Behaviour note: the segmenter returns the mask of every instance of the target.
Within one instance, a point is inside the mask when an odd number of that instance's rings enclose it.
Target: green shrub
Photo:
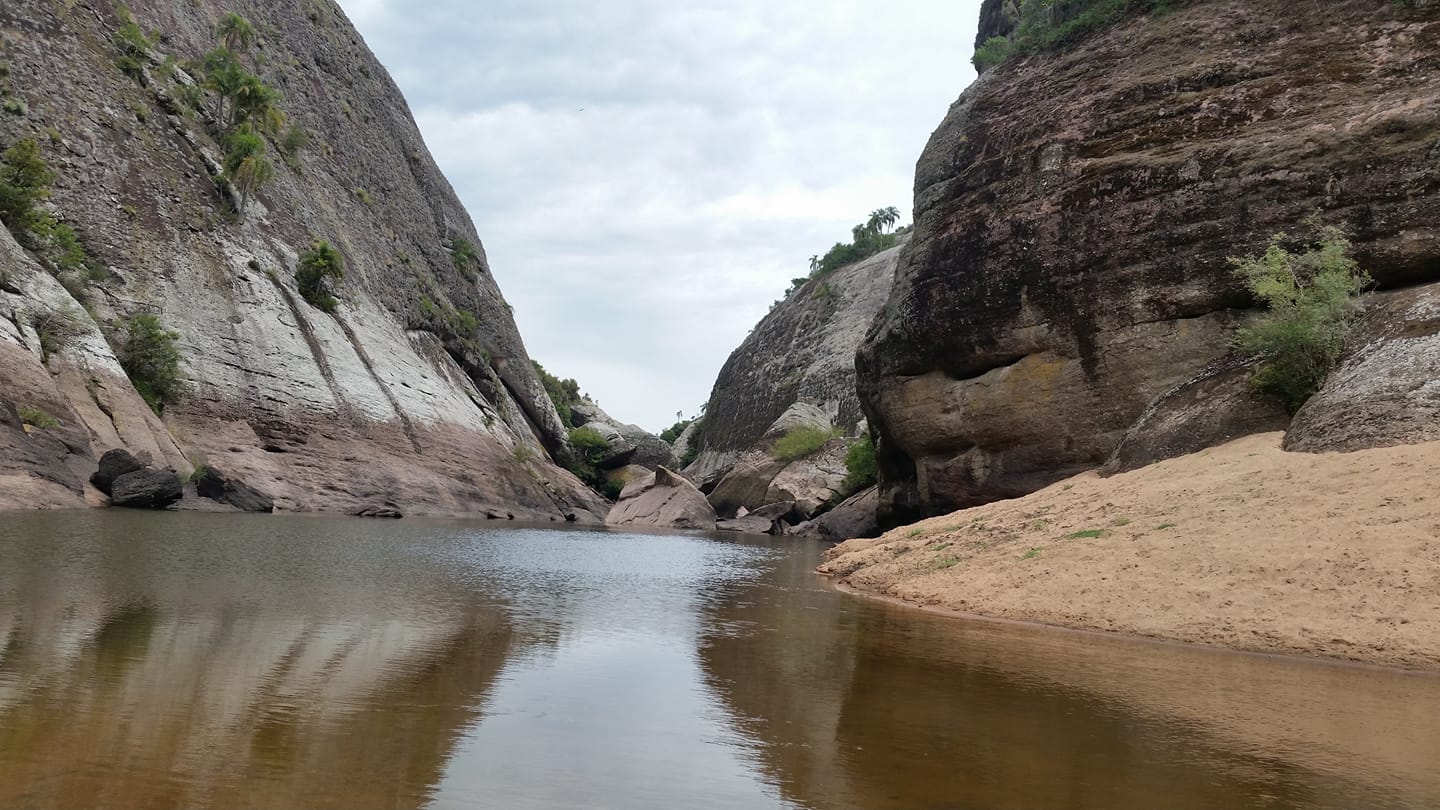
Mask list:
[[[572,378],[561,379],[551,374],[537,361],[531,360],[536,372],[563,423],[569,427],[573,419],[572,406],[578,404],[583,401],[577,381]]]
[[[661,432],[659,436],[662,440],[672,444],[679,438],[694,420],[681,419]]]
[[[1285,249],[1286,235],[1276,233],[1264,255],[1230,259],[1237,274],[1268,311],[1237,334],[1237,348],[1260,358],[1261,364],[1250,381],[1257,392],[1278,398],[1293,415],[1321,386],[1339,358],[1359,310],[1354,301],[1371,281],[1367,273],[1349,256],[1350,244],[1340,228],[1319,227],[1319,237],[1301,253]],[[1308,224],[1318,227],[1313,217]]]
[[[1147,12],[1162,13],[1189,0],[1072,0],[1062,6],[1054,0],[1020,0],[1020,23],[1009,37],[991,37],[977,47],[972,61],[978,71],[983,72],[1011,58],[1071,45],[1101,29],[1115,24],[1129,14]]]
[[[51,429],[59,426],[59,420],[41,409],[23,406],[18,409],[18,414],[23,424],[39,429]]]
[[[704,424],[703,419],[696,418],[695,423],[695,429],[690,442],[689,446],[680,460],[681,469],[688,467],[696,461],[701,451],[701,446],[703,442],[704,430]]]
[[[72,340],[80,335],[82,330],[77,315],[67,309],[61,309],[33,318],[32,325],[37,335],[41,355],[42,363],[48,363],[49,358],[69,344]]]
[[[288,128],[278,144],[280,151],[287,161],[293,167],[298,156],[309,146],[311,137],[308,131],[302,127],[293,125]]]
[[[175,344],[179,337],[178,333],[166,330],[156,316],[148,314],[138,314],[128,318],[124,343],[119,355],[120,362],[138,393],[158,415],[182,393],[183,385],[180,375],[181,356]]]
[[[587,485],[608,496],[612,484],[608,481],[598,465],[610,454],[610,444],[599,432],[587,427],[580,427],[570,430],[568,435],[570,444],[575,452],[576,460],[570,467],[571,471]]]
[[[786,434],[777,441],[772,450],[772,455],[776,460],[788,462],[800,459],[813,454],[823,447],[830,439],[836,437],[836,431],[816,426],[802,425],[790,429]]]
[[[872,437],[867,433],[863,438],[848,447],[845,462],[847,470],[845,485],[848,490],[857,491],[875,484],[878,478],[878,469],[875,446]]]
[[[327,313],[334,313],[338,302],[330,288],[330,279],[344,279],[344,263],[341,254],[326,241],[319,240],[301,254],[295,275],[297,286],[303,298],[313,306]]]
[[[37,208],[37,203],[47,197],[56,176],[41,157],[39,145],[33,137],[16,142],[0,154],[0,220],[20,242],[28,247],[34,247],[34,229],[46,214]]]
[[[237,53],[242,53],[246,51],[253,45],[255,38],[255,30],[247,19],[233,12],[229,12],[223,16],[216,29],[216,38],[228,50]]]
[[[463,271],[476,271],[480,266],[480,258],[475,245],[463,237],[457,237],[453,240],[452,255],[452,260],[456,269]]]
[[[130,10],[125,5],[117,5],[116,11],[122,25],[111,35],[111,40],[118,52],[116,64],[124,73],[138,80],[143,78],[143,67],[149,57],[149,52],[155,46],[151,40],[139,26]]]
[[[886,228],[893,227],[898,218],[898,211],[894,206],[875,210],[867,222],[852,227],[852,243],[837,243],[822,256],[812,256],[810,262],[810,276],[806,279],[792,279],[792,290],[798,289],[807,279],[823,276],[894,246],[898,239],[896,233],[885,233]]]

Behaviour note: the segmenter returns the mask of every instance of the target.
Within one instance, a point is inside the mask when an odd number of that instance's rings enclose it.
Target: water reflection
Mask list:
[[[396,807],[425,806],[461,733],[477,721],[485,696],[516,642],[504,608],[478,601],[437,567],[391,547],[354,538],[341,522],[304,521],[279,538],[261,524],[226,521],[223,540],[205,531],[222,523],[208,516],[178,517],[160,542],[136,539],[134,531],[155,531],[155,521],[86,515],[57,532],[46,521],[8,516],[0,591],[0,807]]]
[[[819,549],[772,540],[487,529],[461,523],[385,523],[301,518],[81,513],[66,515],[0,515],[0,808],[550,808],[559,807],[1026,808],[1431,807],[1440,805],[1440,679],[944,619],[836,594],[811,574]]]

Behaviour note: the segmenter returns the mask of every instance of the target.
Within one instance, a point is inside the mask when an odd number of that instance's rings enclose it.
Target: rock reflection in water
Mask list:
[[[426,804],[458,737],[474,722],[514,640],[505,611],[480,603],[424,558],[350,535],[360,523],[307,521],[303,547],[267,536],[264,523],[228,524],[221,549],[204,532],[216,522],[209,516],[175,516],[169,527],[192,535],[141,542],[128,534],[139,526],[112,515],[87,521],[67,535],[45,537],[42,551],[29,536],[25,553],[6,553],[0,587],[0,807],[211,807],[218,808],[419,807]],[[29,516],[7,516],[0,537],[26,535]],[[232,534],[238,524],[257,530],[248,536]]]

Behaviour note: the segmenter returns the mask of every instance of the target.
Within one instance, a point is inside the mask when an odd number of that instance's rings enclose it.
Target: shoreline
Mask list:
[[[1440,665],[1430,668],[1407,667],[1305,653],[1241,648],[1111,630],[1056,624],[1035,620],[991,616],[911,601],[891,595],[859,589],[818,568],[814,571],[830,587],[842,594],[907,610],[958,621],[1029,629],[1033,631],[1102,639],[1212,654],[1268,659],[1294,663],[1306,663],[1372,672],[1398,673],[1429,678],[1440,678]]]
[[[1087,472],[1024,497],[968,509],[893,530],[877,539],[848,541],[829,550],[817,571],[844,592],[955,618],[1018,624],[1244,653],[1298,658],[1425,674],[1440,674],[1440,495],[1430,498],[1440,467],[1440,442],[1336,454],[1291,454],[1280,449],[1281,433],[1244,437],[1222,446],[1108,478]]]

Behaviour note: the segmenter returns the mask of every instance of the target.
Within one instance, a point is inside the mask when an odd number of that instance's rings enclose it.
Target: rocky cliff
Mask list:
[[[902,244],[805,283],[772,308],[723,365],[710,396],[700,430],[700,453],[686,472],[710,487],[747,451],[769,450],[769,440],[792,423],[815,422],[840,428],[843,433],[853,434],[864,418],[856,392],[854,357],[869,325],[888,297]]]
[[[1270,0],[1203,0],[1156,15],[1138,13],[1055,48],[1013,57],[988,71],[954,103],[917,163],[914,238],[902,256],[893,292],[858,354],[858,389],[879,441],[882,512],[891,522],[1019,495],[1106,460],[1152,402],[1194,379],[1211,385],[1230,355],[1234,331],[1255,309],[1226,258],[1258,252],[1276,231],[1292,231],[1310,214],[1347,229],[1357,257],[1383,290],[1440,280],[1440,12],[1434,3],[1352,0],[1310,5]],[[1017,7],[1006,0],[986,0],[980,40],[1012,33]],[[1429,368],[1390,359],[1387,368]],[[1429,307],[1404,309],[1426,319]]]
[[[568,455],[564,428],[536,376],[470,220],[429,155],[400,92],[332,0],[287,3],[135,0],[129,10],[148,42],[127,60],[117,42],[128,12],[106,0],[21,0],[0,5],[0,57],[8,67],[0,146],[35,137],[57,178],[46,207],[72,228],[107,279],[78,290],[62,286],[7,234],[0,234],[5,281],[0,297],[0,507],[72,506],[82,503],[84,472],[104,449],[127,446],[183,471],[200,462],[220,466],[275,496],[280,509],[350,510],[385,501],[406,511],[542,518],[604,516],[604,503],[549,459]],[[216,180],[225,157],[210,96],[195,89],[192,62],[215,46],[217,22],[229,11],[248,17],[256,33],[246,64],[278,93],[287,123],[310,134],[308,147],[281,160],[277,135],[269,138],[275,176],[236,213],[236,188]],[[138,397],[112,352],[122,322],[136,313],[152,313],[179,336],[185,394],[157,419]],[[327,240],[343,257],[346,272],[333,315],[307,303],[295,283],[297,256],[315,240]],[[59,424],[22,426],[21,409],[41,409]]]

